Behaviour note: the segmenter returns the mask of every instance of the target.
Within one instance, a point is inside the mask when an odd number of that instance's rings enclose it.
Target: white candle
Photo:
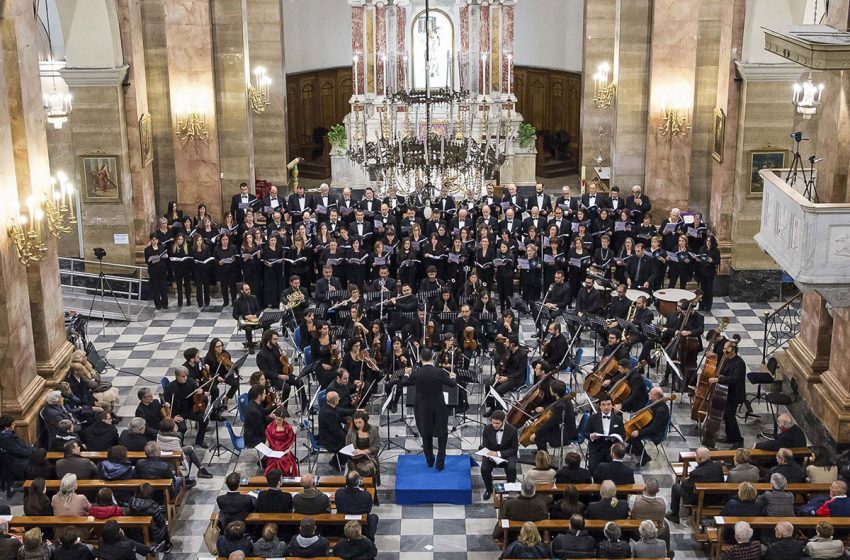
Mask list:
[[[388,67],[387,62],[387,58],[385,54],[381,54],[383,65],[383,94],[385,98],[387,95],[387,87],[388,75],[387,71]]]
[[[403,69],[404,89],[407,93],[408,89],[408,56],[405,54],[403,57]]]
[[[512,54],[508,54],[507,57],[508,64],[507,87],[507,92],[509,98],[511,94],[512,68]]]
[[[485,95],[486,83],[486,63],[487,57],[486,53],[482,54],[481,77],[481,93],[483,97]]]
[[[400,138],[398,139],[399,157],[399,162],[403,164],[403,146],[402,139]]]
[[[356,55],[353,56],[354,76],[354,92],[355,98],[358,94],[358,61],[359,57]]]
[[[440,160],[442,166],[445,162],[445,138],[443,137],[441,138],[440,149]]]

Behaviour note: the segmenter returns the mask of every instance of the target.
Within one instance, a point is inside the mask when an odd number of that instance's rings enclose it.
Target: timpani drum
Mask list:
[[[678,301],[683,299],[689,302],[696,298],[696,294],[690,291],[681,289],[670,288],[655,291],[652,295],[655,299],[656,307],[660,314],[666,317],[671,314],[675,313]]]
[[[626,298],[633,303],[637,301],[638,298],[642,296],[646,298],[647,301],[649,301],[651,297],[650,293],[639,290],[633,289],[626,289]]]

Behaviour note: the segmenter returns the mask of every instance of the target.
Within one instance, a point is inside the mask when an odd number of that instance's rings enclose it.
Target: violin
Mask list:
[[[435,343],[434,339],[435,335],[435,325],[433,321],[429,321],[426,328],[425,339],[425,346],[430,349],[432,349]]]
[[[293,365],[289,361],[287,354],[282,350],[278,360],[282,368],[281,374],[286,375],[291,375],[293,372]]]
[[[160,413],[162,420],[166,420],[171,419],[171,406],[166,402],[164,398],[163,393],[159,393],[159,397],[162,404],[160,411]]]
[[[193,414],[197,415],[205,413],[208,405],[208,395],[203,392],[197,393],[196,391],[192,396],[193,403],[192,408]]]
[[[381,362],[381,345],[382,347],[381,337],[376,335],[373,339],[372,346],[372,354],[375,362]]]
[[[265,396],[263,402],[263,406],[267,409],[271,409],[276,408],[278,404],[280,404],[279,396],[272,385],[267,385],[265,388]]]
[[[331,367],[335,369],[339,367],[341,363],[340,350],[335,344],[331,348],[331,352],[330,363]]]
[[[478,344],[475,338],[475,331],[474,327],[469,326],[464,329],[463,338],[463,349],[470,351],[476,351],[478,347]]]
[[[228,351],[223,350],[217,355],[216,359],[218,363],[221,367],[225,369],[225,372],[230,370],[233,366],[232,358]]]

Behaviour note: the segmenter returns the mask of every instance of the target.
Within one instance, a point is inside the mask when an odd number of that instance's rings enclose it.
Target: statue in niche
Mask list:
[[[426,49],[426,37],[430,42],[430,56],[431,60],[429,82],[431,88],[446,88],[452,86],[453,60],[453,43],[454,37],[452,21],[446,13],[439,10],[432,9],[426,22],[424,10],[415,18],[412,29],[413,89],[422,89],[426,88],[426,67],[425,63]]]

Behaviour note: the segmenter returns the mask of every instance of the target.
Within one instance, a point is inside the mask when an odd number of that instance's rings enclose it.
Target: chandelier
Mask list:
[[[510,118],[512,111],[508,108],[508,117],[504,118],[502,100],[487,96],[482,82],[482,95],[473,94],[462,88],[455,88],[453,80],[445,88],[432,88],[430,84],[431,68],[430,34],[425,34],[425,88],[388,92],[385,78],[383,99],[376,103],[360,103],[357,93],[357,69],[358,55],[354,57],[355,92],[349,124],[348,158],[363,169],[375,184],[378,197],[421,195],[425,200],[437,195],[473,200],[481,194],[486,180],[494,178],[501,165],[510,157],[517,130]],[[367,119],[378,119],[378,130],[368,131]],[[430,17],[430,1],[425,1],[425,20]],[[424,122],[420,123],[420,114],[424,116]]]
[[[56,78],[60,70],[65,67],[65,62],[55,58],[52,43],[50,15],[50,4],[48,1],[45,5],[45,20],[41,22],[47,37],[48,52],[46,61],[41,61],[40,66],[51,78],[51,92],[43,94],[43,107],[46,113],[47,122],[56,129],[60,129],[67,122],[72,111],[72,95],[66,91],[61,91],[57,85]]]
[[[43,212],[33,195],[27,198],[27,211],[23,211],[16,200],[12,206],[12,211],[7,223],[7,234],[15,247],[19,261],[25,266],[42,260],[47,252],[47,247],[43,240],[42,232]]]
[[[67,177],[63,172],[59,172],[56,178],[51,176],[49,188],[43,195],[41,205],[50,233],[57,239],[64,235],[71,233],[77,225],[77,221],[74,208],[75,204],[74,188],[72,184],[67,181]]]
[[[250,106],[253,112],[257,114],[263,114],[270,105],[270,90],[271,78],[269,78],[264,67],[257,67],[254,71],[254,79],[248,87],[248,93]]]
[[[803,119],[809,119],[817,112],[817,106],[821,105],[824,86],[823,82],[816,87],[812,80],[812,74],[809,73],[808,80],[802,84],[795,83],[793,86],[792,102],[795,107],[797,112],[803,116]]]

